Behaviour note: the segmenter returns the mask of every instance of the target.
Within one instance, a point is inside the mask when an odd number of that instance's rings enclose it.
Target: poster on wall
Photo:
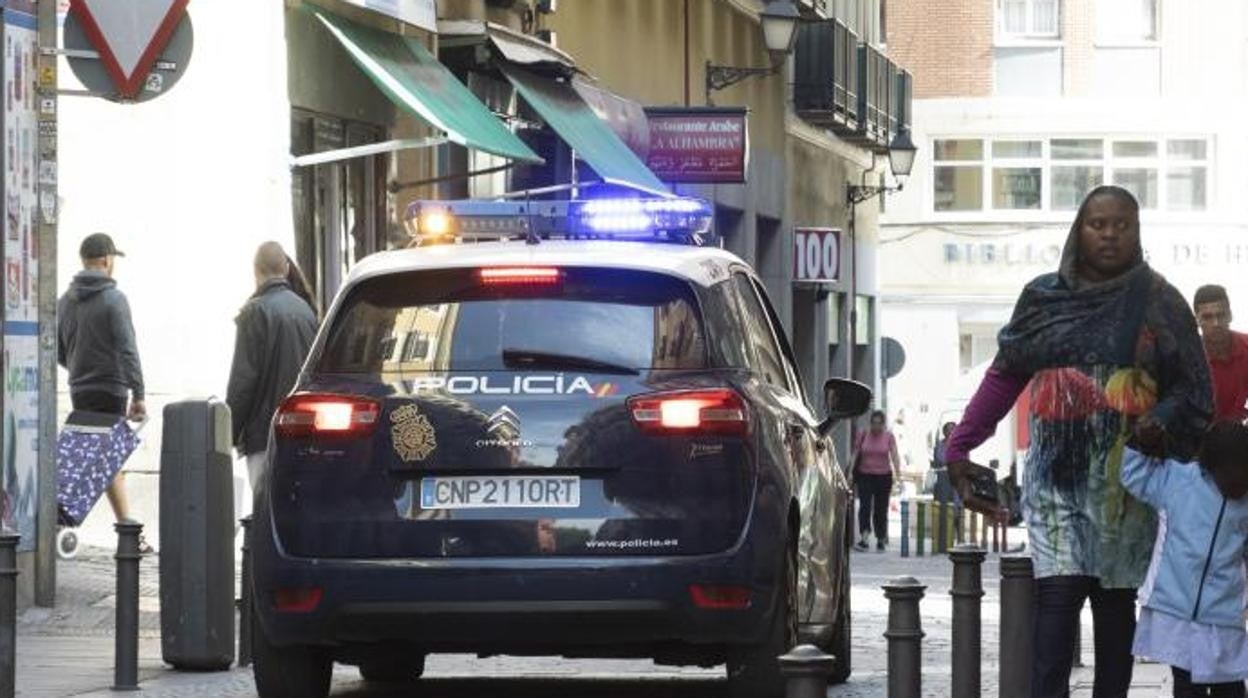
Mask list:
[[[19,550],[34,550],[36,539],[39,381],[37,245],[38,187],[40,176],[37,160],[38,106],[34,88],[36,77],[37,38],[34,15],[18,11],[11,1],[3,12],[4,72],[3,123],[4,133],[3,176],[4,224],[4,387],[3,414],[0,420],[3,442],[0,454],[0,523],[22,535]]]

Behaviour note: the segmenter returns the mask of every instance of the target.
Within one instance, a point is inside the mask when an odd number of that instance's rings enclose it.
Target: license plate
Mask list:
[[[532,477],[428,477],[421,480],[421,508],[426,510],[447,509],[529,508],[575,508],[580,506],[580,478],[576,476],[536,476]]]

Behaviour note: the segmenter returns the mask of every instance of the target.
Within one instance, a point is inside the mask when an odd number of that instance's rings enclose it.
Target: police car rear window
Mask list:
[[[320,373],[377,375],[390,373],[542,369],[592,371],[671,369],[697,369],[707,367],[705,336],[696,298],[687,282],[661,274],[623,270],[568,268],[558,270],[558,280],[494,284],[484,282],[478,269],[399,272],[365,280],[352,289],[333,319],[325,347],[316,364]]]

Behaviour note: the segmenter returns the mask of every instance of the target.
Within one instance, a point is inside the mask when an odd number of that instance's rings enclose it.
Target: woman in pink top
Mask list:
[[[874,530],[878,551],[884,551],[888,543],[888,503],[895,476],[899,478],[898,468],[900,461],[895,437],[887,428],[885,412],[877,410],[872,413],[868,430],[860,433],[856,443],[852,462],[854,466],[853,474],[859,501],[859,521],[860,539],[855,547],[863,552],[869,549],[868,538]]]

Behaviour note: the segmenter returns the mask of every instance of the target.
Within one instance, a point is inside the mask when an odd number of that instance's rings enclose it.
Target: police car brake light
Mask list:
[[[743,400],[735,391],[728,389],[712,389],[668,392],[636,396],[628,400],[628,406],[634,422],[643,432],[657,435],[672,434],[691,434],[744,435],[748,429],[748,418]]]
[[[380,410],[380,404],[372,399],[354,396],[303,393],[290,396],[280,407],[274,419],[274,429],[277,436],[285,438],[315,436],[358,436],[370,433],[377,423]]]
[[[559,283],[562,274],[558,268],[550,267],[492,267],[479,269],[479,277],[482,283],[487,286],[508,285],[542,285]]]

